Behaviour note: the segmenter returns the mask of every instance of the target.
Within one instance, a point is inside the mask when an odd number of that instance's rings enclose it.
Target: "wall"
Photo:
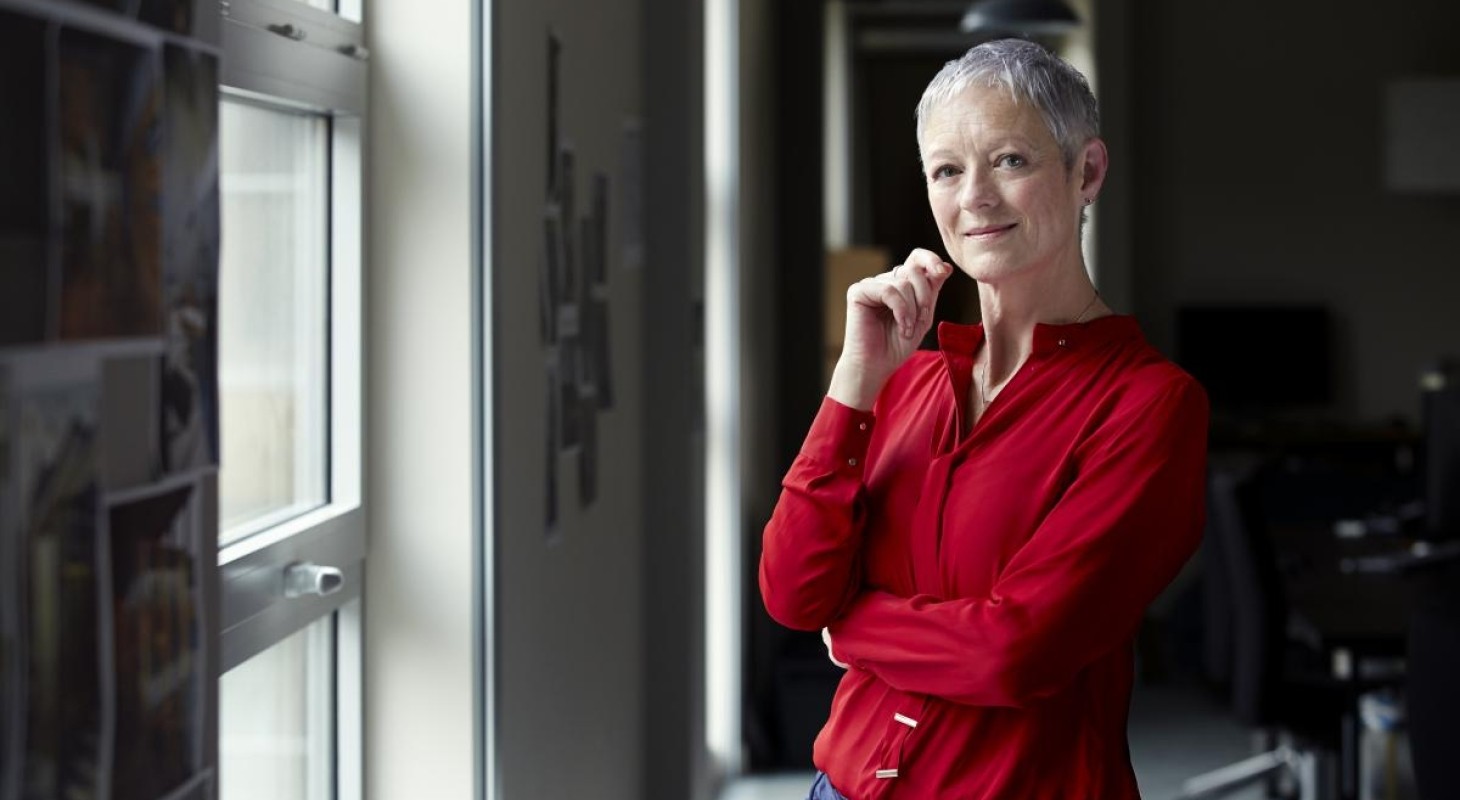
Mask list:
[[[1131,3],[1134,185],[1131,227],[1137,312],[1158,345],[1170,349],[1175,306],[1190,302],[1320,302],[1332,308],[1339,331],[1337,360],[1350,366],[1338,385],[1337,414],[1361,420],[1418,415],[1417,375],[1423,364],[1443,353],[1460,353],[1460,272],[1455,269],[1460,243],[1460,199],[1389,195],[1382,188],[1382,107],[1385,82],[1414,75],[1460,75],[1460,53],[1453,33],[1460,28],[1460,6],[1423,0],[1395,0],[1379,12],[1356,3],[1266,3],[1250,0],[1219,4]]]
[[[493,250],[491,256],[497,430],[496,505],[499,779],[503,799],[584,797],[637,800],[644,796],[644,595],[641,431],[644,425],[641,319],[644,269],[622,258],[625,212],[621,147],[625,119],[642,118],[641,4],[635,0],[608,0],[590,5],[562,0],[497,4],[492,56],[495,73]],[[609,176],[611,192],[607,293],[610,316],[614,406],[597,414],[597,499],[579,497],[579,463],[591,450],[546,456],[545,356],[549,350],[539,341],[539,269],[548,178],[548,33],[550,25],[562,43],[558,99],[560,139],[574,146],[578,213],[588,211],[590,176],[601,171]],[[545,470],[555,468],[558,476],[558,536],[545,534]],[[658,168],[648,152],[645,166]]]
[[[365,778],[368,799],[474,797],[472,606],[472,393],[470,160],[471,104],[471,5],[467,0],[433,3],[429,14],[411,0],[374,0],[368,4],[367,44],[372,56],[367,162],[367,501],[370,512],[370,547],[366,585]]]
[[[714,781],[705,738],[705,558],[702,316],[694,312],[704,296],[703,2],[678,0],[645,0],[643,20],[645,87],[645,144],[654,161],[645,178],[646,217],[655,221],[647,233],[642,302],[649,312],[642,344],[645,392],[642,437],[644,449],[643,625],[645,650],[642,676],[645,740],[638,759],[643,776],[644,797],[656,800],[706,800]]]

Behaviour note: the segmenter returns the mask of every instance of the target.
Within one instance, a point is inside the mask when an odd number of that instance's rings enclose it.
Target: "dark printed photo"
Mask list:
[[[162,453],[167,471],[172,473],[218,463],[217,296],[220,242],[218,131],[218,70],[216,57],[171,46],[164,49],[165,98],[163,131],[166,154],[163,175],[163,307],[165,331],[161,417]]]
[[[20,422],[16,431],[13,482],[5,494],[19,499],[19,525],[25,580],[21,590],[26,651],[26,709],[21,796],[96,798],[102,782],[104,656],[100,647],[98,551],[97,400],[93,382],[52,382],[24,389],[14,398]]]
[[[559,336],[556,315],[561,296],[563,254],[561,249],[560,222],[556,208],[550,205],[544,212],[543,227],[543,249],[539,267],[539,290],[540,338],[546,345],[555,342]]]
[[[111,555],[116,692],[115,755],[111,788],[111,800],[155,800],[182,786],[201,768],[204,703],[201,612],[197,562],[199,520],[191,484],[111,507],[108,514]]]
[[[579,480],[578,494],[580,507],[589,507],[596,501],[598,494],[598,435],[597,402],[591,392],[583,395],[581,399],[582,407],[580,414],[581,429],[581,444],[578,456]]]
[[[142,21],[172,32],[186,35],[193,34],[194,12],[194,4],[197,0],[141,0],[138,16]]]
[[[161,221],[159,196],[162,170],[161,96],[155,52],[76,31],[64,30],[60,37],[58,185],[61,193],[61,281],[60,336],[65,340],[157,335],[161,329]]]
[[[5,123],[0,125],[0,219],[0,341],[1,346],[39,342],[46,336],[46,299],[51,278],[47,247],[51,193],[47,173],[49,141],[46,135],[46,23],[0,11],[0,108],[5,109]]]

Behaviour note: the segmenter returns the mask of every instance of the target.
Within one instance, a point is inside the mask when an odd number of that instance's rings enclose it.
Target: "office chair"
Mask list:
[[[1247,725],[1276,734],[1284,743],[1268,751],[1186,780],[1179,799],[1218,797],[1261,780],[1275,781],[1280,775],[1296,785],[1300,800],[1317,800],[1328,785],[1330,760],[1323,757],[1337,749],[1347,697],[1341,685],[1328,674],[1321,653],[1296,645],[1288,636],[1288,611],[1278,559],[1256,508],[1255,480],[1249,476],[1215,470],[1209,481],[1207,534],[1214,539],[1211,551],[1220,561],[1212,575],[1228,583],[1227,590],[1216,595],[1229,597],[1232,630],[1230,680],[1232,707],[1238,719]]]
[[[1460,561],[1453,560],[1428,570],[1418,588],[1417,607],[1411,623],[1409,642],[1408,718],[1413,767],[1420,800],[1446,800],[1460,797],[1460,729],[1456,722],[1460,717],[1460,587]]]
[[[1410,622],[1407,650],[1407,712],[1414,773],[1420,800],[1451,800],[1460,796],[1460,727],[1455,724],[1460,715],[1460,605],[1460,541],[1451,541],[1427,548],[1352,560],[1344,566],[1349,571],[1363,573],[1391,573],[1408,575],[1415,584],[1415,606]]]

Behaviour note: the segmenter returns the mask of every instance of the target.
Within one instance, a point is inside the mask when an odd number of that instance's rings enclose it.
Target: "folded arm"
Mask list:
[[[783,481],[783,491],[764,533],[759,579],[763,600],[770,615],[784,626],[804,630],[817,630],[835,618],[855,595],[861,583],[858,561],[864,524],[863,481],[864,462],[875,418],[873,413],[855,410],[829,398],[825,399],[800,452]]]
[[[1203,528],[1207,411],[1205,393],[1193,382],[1186,378],[1113,416],[1080,445],[1080,467],[1073,482],[1027,543],[1011,558],[987,597],[947,600],[924,595],[905,598],[878,591],[861,592],[830,627],[837,656],[898,688],[974,705],[1020,706],[1063,689],[1091,662],[1132,638],[1148,605],[1171,580],[1198,545]]]

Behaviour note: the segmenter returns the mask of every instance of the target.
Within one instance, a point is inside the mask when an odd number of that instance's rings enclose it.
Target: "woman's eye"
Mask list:
[[[959,173],[953,165],[942,165],[932,170],[931,177],[934,181],[954,176]]]
[[[1013,168],[1018,168],[1027,164],[1027,161],[1021,156],[1017,154],[1005,154],[999,158],[997,163],[1002,166]]]

